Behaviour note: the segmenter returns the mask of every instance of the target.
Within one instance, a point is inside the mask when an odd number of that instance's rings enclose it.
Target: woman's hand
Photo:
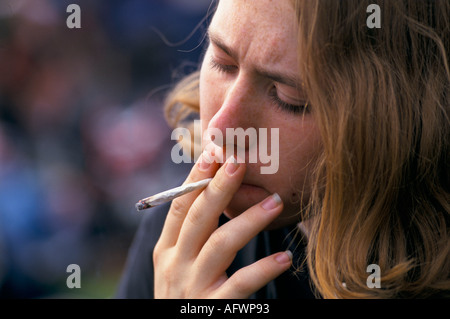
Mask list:
[[[186,194],[174,200],[168,213],[162,233],[153,253],[155,283],[154,292],[156,298],[246,298],[277,277],[291,266],[291,255],[287,252],[281,252],[262,259],[236,272],[229,279],[225,272],[235,257],[236,253],[281,213],[283,205],[278,195],[272,195],[222,226],[218,229],[218,220],[242,182],[245,171],[245,163],[238,164],[232,157],[218,170],[219,165],[215,162],[210,164],[203,157],[193,168],[185,183],[188,183],[215,176],[205,189]]]

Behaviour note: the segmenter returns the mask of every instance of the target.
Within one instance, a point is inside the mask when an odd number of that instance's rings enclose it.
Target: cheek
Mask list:
[[[320,135],[317,126],[311,121],[308,120],[308,122],[301,125],[301,127],[296,130],[285,127],[280,133],[280,166],[283,170],[283,177],[288,181],[292,181],[294,186],[295,185],[308,193],[311,185],[311,174],[317,162],[318,155],[320,154],[322,148]],[[288,195],[292,195],[299,192],[293,190]]]
[[[295,141],[299,149],[299,153],[298,155],[300,159],[302,167],[309,171],[314,167],[315,167],[319,156],[322,150],[322,145],[320,135],[316,127],[312,127],[314,128],[310,131],[306,132],[303,139]]]

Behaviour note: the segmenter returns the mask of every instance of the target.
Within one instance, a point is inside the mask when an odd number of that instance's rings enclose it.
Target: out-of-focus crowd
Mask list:
[[[180,77],[196,68],[202,52],[200,44],[204,34],[204,26],[188,37],[205,16],[211,0],[0,0],[0,298],[41,298],[64,297],[113,298],[128,250],[143,213],[135,210],[134,204],[140,199],[167,188],[187,168],[171,162],[170,151],[174,143],[170,138],[171,130],[164,121],[162,103],[167,89]],[[81,29],[67,29],[67,5],[77,3],[81,9]],[[78,264],[81,270],[81,288],[69,289],[66,285],[69,264]],[[168,42],[182,43],[172,47]]]

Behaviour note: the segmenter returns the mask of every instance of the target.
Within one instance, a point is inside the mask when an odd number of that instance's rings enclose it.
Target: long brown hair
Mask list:
[[[315,168],[316,180],[307,210],[303,214],[303,218],[311,221],[308,237],[307,261],[313,283],[319,295],[325,298],[389,298],[442,296],[450,290],[450,92],[449,52],[450,48],[450,2],[446,0],[398,0],[394,1],[356,0],[294,0],[299,22],[299,48],[300,71],[312,112],[317,120],[323,140],[323,152]],[[177,114],[175,125],[190,113],[198,111],[198,72],[189,76],[173,90],[167,101],[166,114],[169,121]],[[368,29],[366,8],[374,2],[381,7],[381,28]],[[368,288],[367,282],[369,264],[377,264],[381,271],[381,288]]]
[[[314,221],[308,244],[308,262],[317,291],[324,297],[426,297],[450,288],[449,192],[450,172],[449,52],[450,48],[450,2],[446,0],[363,1],[359,0],[323,1],[300,0],[295,2],[299,20],[299,34],[301,73],[305,81],[305,87],[323,137],[323,156],[317,167],[317,180],[309,214]],[[381,9],[381,28],[369,29],[366,24],[366,8],[372,3],[378,3]],[[368,288],[366,282],[368,264],[378,264],[381,271],[381,289]]]

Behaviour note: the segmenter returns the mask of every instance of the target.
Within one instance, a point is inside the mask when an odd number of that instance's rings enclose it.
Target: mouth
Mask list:
[[[234,193],[233,197],[225,211],[226,215],[230,218],[233,218],[239,215],[251,207],[257,204],[263,200],[270,195],[268,191],[262,187],[254,184],[249,183],[244,181],[240,186],[238,190]]]
[[[251,206],[261,201],[266,197],[270,194],[269,193],[266,189],[261,186],[257,185],[247,182],[244,181],[240,186],[234,196],[234,199],[242,203],[243,204],[250,204]]]
[[[254,176],[251,171],[252,169],[248,166],[244,178],[239,188],[234,196],[234,200],[242,203],[240,204],[247,203],[251,203],[252,206],[262,200],[270,194],[268,190],[267,190],[257,182],[249,176]],[[225,163],[220,163],[221,168]]]
[[[245,175],[243,182],[242,180],[241,187],[239,188],[246,189],[263,189],[265,188],[261,186],[256,183],[252,182],[253,181],[248,181],[248,176],[249,172],[247,168],[246,177]],[[221,167],[225,164],[221,162],[219,166]]]
[[[260,186],[255,184],[243,182],[241,183],[241,187],[250,188],[263,188]]]

